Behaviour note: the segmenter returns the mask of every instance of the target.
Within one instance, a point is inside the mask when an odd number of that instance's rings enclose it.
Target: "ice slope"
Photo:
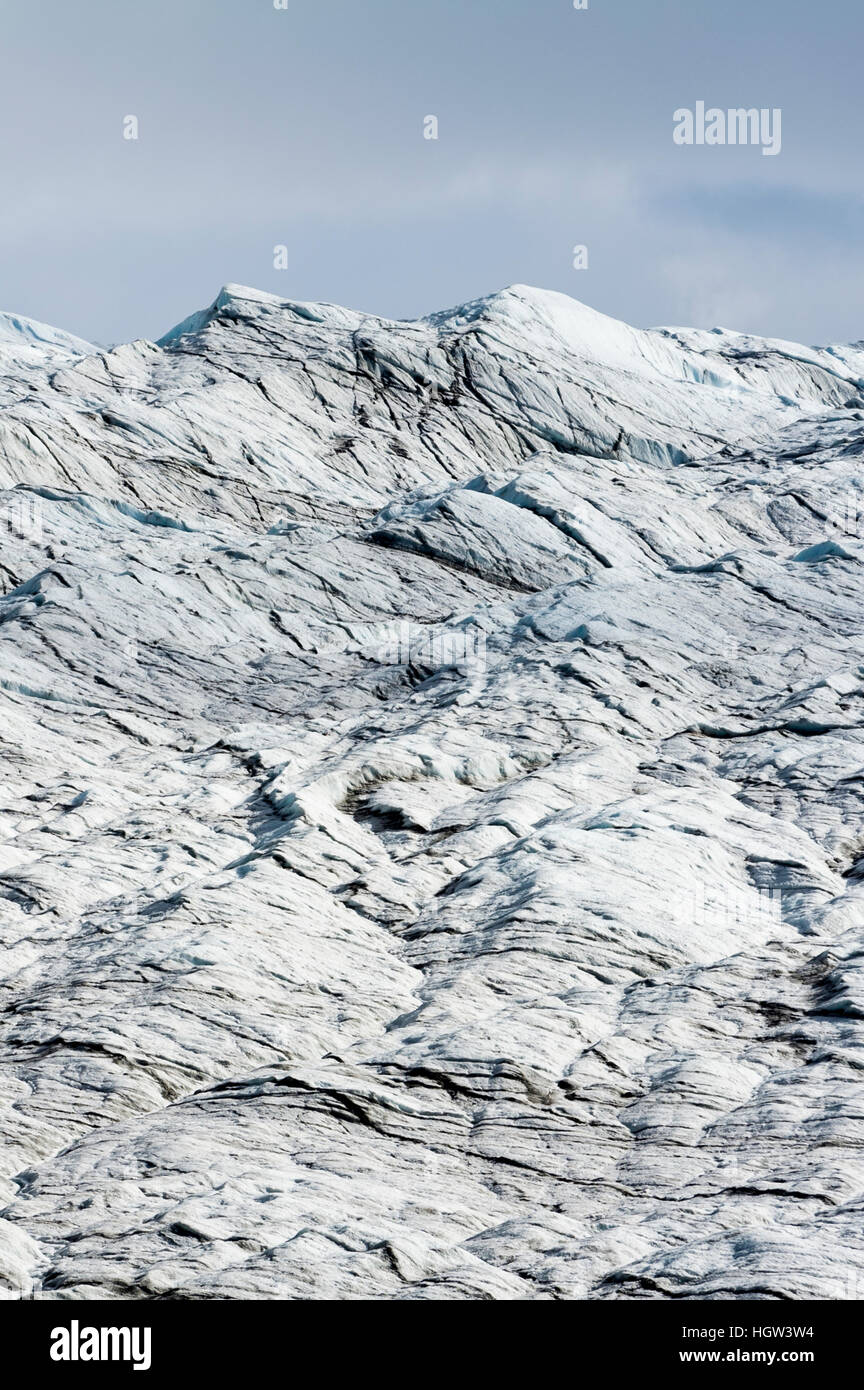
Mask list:
[[[357,1299],[858,1298],[864,1290],[864,803],[861,470],[864,424],[862,345],[819,350],[722,331],[634,330],[564,297],[521,286],[412,324],[230,287],[160,340],[101,350],[10,315],[0,318],[0,685],[3,795],[0,804],[0,1290],[6,1298]]]
[[[0,313],[0,381],[8,375],[12,390],[20,390],[28,369],[41,369],[93,353],[96,349],[85,341],[31,319],[8,313]],[[8,385],[3,381],[0,389]]]

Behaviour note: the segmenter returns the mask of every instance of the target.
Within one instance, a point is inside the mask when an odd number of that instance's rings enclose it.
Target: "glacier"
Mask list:
[[[102,348],[13,314],[0,315],[0,778],[0,1296],[8,1300],[473,1300],[856,1299],[864,1296],[864,544],[864,343],[816,348],[724,330],[634,329],[562,295],[521,286],[409,323],[231,286],[160,339]]]

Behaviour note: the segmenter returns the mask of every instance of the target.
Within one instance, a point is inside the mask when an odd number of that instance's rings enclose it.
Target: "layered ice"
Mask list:
[[[231,287],[160,340],[102,349],[10,314],[0,317],[0,686],[3,796],[0,805],[0,1293],[10,1299],[857,1299],[864,1289],[864,804],[861,460],[864,453],[864,351],[860,345],[817,349],[720,330],[634,329],[564,297],[521,286],[411,324]]]

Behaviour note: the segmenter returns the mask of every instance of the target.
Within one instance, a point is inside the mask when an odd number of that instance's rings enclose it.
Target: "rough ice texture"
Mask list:
[[[163,339],[102,350],[14,316],[0,318],[1,701],[0,1292],[8,1299],[474,1299],[853,1298],[864,1289],[864,777],[862,773],[864,345],[818,350],[723,331],[635,330],[560,296],[520,287],[413,324],[231,288]]]

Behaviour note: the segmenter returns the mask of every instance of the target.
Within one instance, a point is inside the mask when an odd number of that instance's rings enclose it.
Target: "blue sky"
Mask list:
[[[694,323],[822,342],[864,338],[861,53],[864,49],[864,8],[850,0],[590,0],[587,11],[574,11],[571,0],[289,0],[286,11],[260,0],[1,0],[0,305],[102,342],[160,334],[234,280],[298,299],[324,299],[395,317],[413,317],[520,281],[563,291],[635,324]],[[717,107],[780,107],[784,147],[776,159],[749,147],[679,147],[672,142],[673,112],[702,100]],[[138,142],[122,139],[123,117],[133,113],[141,122]],[[423,140],[423,117],[439,117],[439,141]],[[588,245],[589,270],[571,267],[575,244]],[[273,247],[288,246],[288,270],[273,269]]]

